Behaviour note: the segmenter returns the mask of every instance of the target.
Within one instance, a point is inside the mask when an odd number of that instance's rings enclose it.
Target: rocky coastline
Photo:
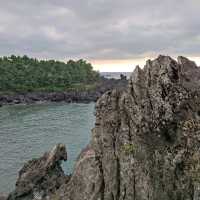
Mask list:
[[[0,94],[0,107],[4,105],[23,104],[31,104],[41,102],[57,102],[78,103],[83,103],[96,102],[102,95],[104,93],[109,90],[111,90],[115,88],[125,88],[129,82],[125,79],[127,78],[119,79],[111,79],[101,78],[101,80],[97,87],[95,89],[91,90],[80,91],[76,90],[57,92],[30,92],[26,93],[6,94]]]
[[[29,161],[20,171],[15,190],[8,196],[7,200],[46,200],[147,200],[200,200],[200,89],[200,68],[193,62],[183,57],[178,57],[178,62],[168,56],[160,56],[152,61],[149,59],[143,69],[136,67],[129,81],[129,84],[126,89],[114,89],[105,93],[96,103],[96,121],[95,126],[92,131],[91,140],[87,147],[83,149],[77,159],[72,175],[64,175],[61,166],[60,168],[61,161],[67,159],[67,154],[65,146],[61,144],[56,145],[52,150],[44,154],[41,158]]]

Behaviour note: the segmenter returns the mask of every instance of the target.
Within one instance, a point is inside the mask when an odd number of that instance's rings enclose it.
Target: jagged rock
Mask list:
[[[62,186],[62,188],[58,191],[56,196],[61,198],[68,199],[73,199],[80,200],[87,199],[94,200],[101,199],[103,194],[103,179],[101,163],[94,150],[88,145],[81,153],[78,158],[74,169],[74,172],[70,180],[67,184]]]
[[[152,61],[149,59],[143,69],[136,67],[129,81],[129,85],[127,89],[115,89],[104,94],[98,101],[96,105],[96,121],[94,129],[92,131],[92,137],[89,145],[80,155],[75,166],[71,179],[66,183],[62,185],[50,199],[73,200],[165,200],[200,200],[200,90],[200,70],[195,63],[183,57],[178,57],[178,62],[167,56],[160,56]]]
[[[58,188],[69,180],[69,177],[65,176],[65,175],[60,165],[62,160],[66,161],[67,159],[67,154],[65,146],[61,144],[57,144],[50,152],[45,153],[42,157],[38,159],[34,159],[25,164],[23,168],[21,169],[19,173],[19,177],[16,183],[16,187],[14,192],[13,192],[9,195],[8,200],[13,200],[22,199],[26,200],[31,199],[47,199],[51,194],[55,192]]]
[[[115,90],[105,93],[98,101],[96,105],[96,121],[90,144],[96,164],[92,161],[83,162],[78,171],[76,169],[71,177],[76,177],[76,184],[70,181],[64,187],[65,193],[59,197],[64,200],[90,199],[103,200],[173,200],[200,200],[200,135],[200,95],[199,91],[200,81],[200,70],[194,63],[183,57],[178,57],[178,62],[167,56],[160,56],[151,62],[149,59],[142,70],[137,66],[132,76],[131,76],[127,90]],[[88,187],[84,187],[76,195],[68,189],[75,191],[79,191],[79,185],[90,185],[92,184],[100,190],[92,190]],[[90,177],[88,170],[91,168],[92,173],[96,171],[97,179],[93,178],[95,174],[91,173],[91,178],[83,179],[82,176]],[[80,160],[88,157],[84,153],[81,159],[76,163],[79,165]]]

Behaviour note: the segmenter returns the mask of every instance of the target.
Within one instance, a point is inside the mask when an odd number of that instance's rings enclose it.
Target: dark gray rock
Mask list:
[[[16,187],[14,191],[9,195],[8,200],[13,200],[22,199],[26,200],[31,199],[48,199],[51,194],[55,193],[55,191],[59,189],[61,185],[65,184],[69,179],[69,177],[65,175],[60,165],[62,160],[66,161],[67,159],[67,154],[65,146],[61,144],[57,144],[50,152],[45,153],[42,157],[38,159],[34,159],[25,164],[23,168],[21,169],[19,173],[19,177],[16,183]]]
[[[52,199],[56,198],[59,199],[61,198],[66,199],[73,199],[80,200],[87,199],[94,200],[101,199],[103,194],[104,185],[103,180],[102,169],[100,161],[95,152],[91,147],[89,144],[81,153],[78,159],[74,168],[74,172],[69,182],[61,187],[62,188],[58,190],[56,194]]]
[[[137,67],[130,79],[128,90],[115,90],[105,93],[98,101],[96,105],[96,122],[95,127],[92,132],[92,138],[90,144],[90,151],[95,159],[95,165],[93,160],[87,160],[87,155],[83,153],[77,164],[84,158],[88,161],[83,163],[77,172],[76,168],[72,176],[76,178],[76,182],[69,181],[67,185],[63,186],[62,191],[58,191],[59,198],[65,200],[87,199],[106,200],[173,200],[200,200],[200,139],[200,94],[199,90],[200,82],[200,70],[194,63],[183,57],[179,57],[177,62],[167,56],[160,56],[152,61],[148,61],[143,69]],[[91,190],[90,184],[94,184],[93,188],[99,188]],[[82,191],[77,193],[71,191]],[[95,178],[93,173],[97,173]]]

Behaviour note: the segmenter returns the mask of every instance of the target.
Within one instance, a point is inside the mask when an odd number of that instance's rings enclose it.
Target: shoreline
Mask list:
[[[104,79],[104,80],[95,90],[85,91],[72,91],[52,92],[29,92],[25,93],[7,94],[0,94],[0,107],[4,106],[4,105],[29,104],[33,104],[39,102],[56,102],[77,103],[86,103],[95,102],[107,91],[112,90],[116,88],[121,88],[123,89],[127,87],[128,81],[126,80],[108,79]]]
[[[27,105],[36,103],[41,102],[57,102],[76,103],[85,103],[96,102],[97,100],[102,94],[101,92],[96,92],[98,91],[90,92],[84,91],[82,92],[33,92],[24,94],[4,95],[0,95],[0,107],[4,106],[5,105],[10,105],[23,104]]]

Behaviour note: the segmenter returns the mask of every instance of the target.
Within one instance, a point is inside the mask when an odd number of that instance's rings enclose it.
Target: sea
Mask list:
[[[116,79],[120,79],[120,75],[122,74],[128,78],[126,79],[129,79],[131,74],[131,72],[102,72],[100,73],[103,77],[111,79],[112,78]]]

